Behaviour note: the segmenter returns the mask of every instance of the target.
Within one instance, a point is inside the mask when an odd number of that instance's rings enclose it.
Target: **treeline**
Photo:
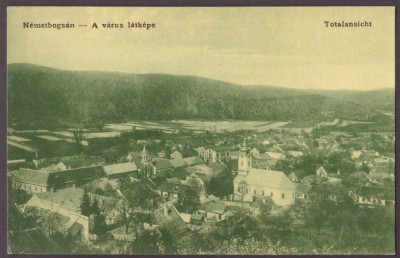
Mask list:
[[[320,116],[320,110],[327,97],[319,95],[306,95],[294,90],[270,87],[245,87],[218,81],[195,77],[154,74],[139,75],[131,74],[96,72],[83,72],[63,71],[26,64],[15,64],[9,65],[8,76],[8,97],[9,119],[29,122],[33,121],[44,120],[52,121],[60,119],[77,122],[86,121],[120,121],[124,119],[150,120],[195,119],[288,120],[308,120]]]

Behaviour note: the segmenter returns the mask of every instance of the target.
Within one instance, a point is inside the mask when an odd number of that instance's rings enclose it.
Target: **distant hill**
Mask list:
[[[192,119],[205,119],[209,120],[224,119],[257,120],[312,120],[321,116],[321,111],[334,111],[343,109],[343,103],[356,102],[358,109],[351,108],[345,112],[339,111],[340,115],[354,117],[367,117],[370,108],[358,104],[367,96],[355,94],[354,101],[350,94],[345,99],[334,105],[337,101],[325,95],[312,92],[271,86],[249,87],[210,79],[191,76],[182,76],[162,74],[133,74],[109,72],[81,71],[65,71],[29,64],[9,64],[8,69],[8,109],[9,119],[16,121],[25,121],[46,120],[55,121],[59,119],[76,122],[83,121],[119,121],[125,119],[149,120]],[[380,100],[373,100],[377,104]]]
[[[369,106],[376,109],[394,112],[395,108],[395,88],[385,88],[382,89],[367,91],[355,93],[344,97],[345,100],[364,105]]]

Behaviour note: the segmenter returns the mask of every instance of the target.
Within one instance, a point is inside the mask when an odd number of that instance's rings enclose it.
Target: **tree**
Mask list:
[[[114,189],[113,188],[109,182],[107,182],[104,189],[105,195],[110,197],[114,197],[115,193]]]
[[[99,215],[100,213],[100,209],[99,207],[97,198],[94,198],[94,200],[91,206],[90,207],[90,214]]]
[[[136,236],[134,241],[132,243],[131,248],[134,254],[160,254],[161,252],[159,245],[160,236],[158,232],[154,230],[143,230],[138,232]]]
[[[81,199],[80,210],[81,214],[85,216],[90,216],[91,212],[91,207],[90,198],[86,189],[85,187],[83,195]]]
[[[102,214],[98,214],[100,215],[95,215],[94,219],[93,232],[98,238],[100,246],[100,251],[101,249],[101,244],[102,242],[106,232],[107,232],[107,225],[105,221],[105,216]]]
[[[147,200],[151,199],[154,195],[154,194],[149,188],[146,184],[145,182],[141,181],[136,183],[130,184],[126,184],[126,186],[122,188],[121,186],[121,189],[127,197],[133,206],[146,207],[147,203]]]
[[[118,207],[119,215],[118,220],[122,222],[125,226],[125,233],[128,234],[129,230],[129,225],[132,219],[132,218],[129,214],[129,210],[125,202],[121,202],[123,203]]]
[[[176,254],[177,250],[176,242],[173,236],[166,228],[163,227],[159,229],[161,234],[161,238],[160,239],[163,246],[162,254]]]
[[[233,194],[234,187],[233,184],[233,178],[230,172],[226,171],[224,171],[217,176],[212,178],[207,185],[206,189],[208,194],[210,194],[214,195],[218,197],[224,197]]]
[[[83,134],[83,130],[81,129],[77,130],[74,130],[72,131],[77,152],[79,152],[79,154],[82,150],[82,142],[84,139],[85,138]]]
[[[184,206],[190,210],[193,208],[197,201],[198,200],[198,196],[194,189],[192,187],[188,187],[183,193],[178,196],[178,201]]]
[[[364,172],[357,172],[352,174],[351,174],[344,177],[342,182],[343,186],[350,188],[354,190],[358,190],[364,185],[368,182],[368,178],[366,173]]]
[[[149,217],[150,215],[144,212],[131,212],[129,215],[129,217],[133,222],[139,230],[144,228],[144,222],[149,219]]]

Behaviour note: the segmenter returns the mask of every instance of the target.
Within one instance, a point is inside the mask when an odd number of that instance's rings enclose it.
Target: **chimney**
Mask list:
[[[76,188],[75,184],[72,184],[72,188]]]

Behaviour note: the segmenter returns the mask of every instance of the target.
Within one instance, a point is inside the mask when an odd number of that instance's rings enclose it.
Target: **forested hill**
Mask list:
[[[124,119],[150,120],[197,119],[286,120],[310,120],[319,116],[325,102],[328,97],[299,90],[265,86],[259,87],[247,87],[220,81],[197,77],[160,74],[132,74],[108,72],[65,71],[28,64],[9,64],[8,69],[8,109],[9,119],[22,121],[49,120],[60,119],[72,121],[116,121]],[[362,112],[369,112],[361,107]]]

